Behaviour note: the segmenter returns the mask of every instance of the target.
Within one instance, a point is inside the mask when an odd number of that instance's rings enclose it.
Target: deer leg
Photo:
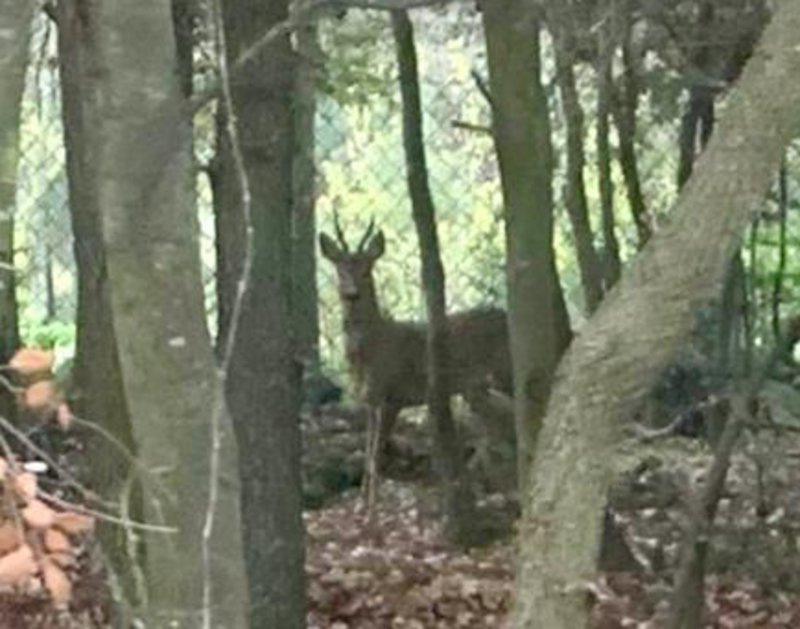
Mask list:
[[[381,442],[383,407],[379,406],[370,408],[368,420],[364,483],[363,488],[366,505],[368,522],[373,523],[379,481]]]
[[[386,404],[382,410],[380,438],[378,445],[380,449],[379,455],[383,462],[389,459],[392,451],[391,444],[391,437],[400,411],[399,407],[393,404]]]

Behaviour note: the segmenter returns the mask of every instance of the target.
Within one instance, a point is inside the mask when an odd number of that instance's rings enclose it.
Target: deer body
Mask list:
[[[424,323],[392,320],[381,312],[371,271],[375,262],[383,253],[385,245],[382,231],[370,238],[370,229],[354,253],[350,253],[338,228],[339,244],[325,234],[320,235],[321,252],[336,265],[340,298],[342,306],[347,358],[361,389],[364,400],[373,410],[380,413],[383,434],[388,437],[399,411],[404,408],[425,403],[427,388],[427,329]],[[511,395],[511,365],[506,316],[502,310],[489,308],[461,312],[448,316],[448,365],[447,380],[452,394],[468,394],[492,386]]]

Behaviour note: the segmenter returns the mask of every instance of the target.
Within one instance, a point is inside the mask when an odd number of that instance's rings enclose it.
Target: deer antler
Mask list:
[[[359,252],[362,252],[365,246],[374,232],[375,224],[375,220],[374,215],[371,219],[366,231],[362,237],[360,241],[356,250]]]
[[[338,211],[334,209],[334,227],[336,236],[340,245],[345,253],[349,253],[348,245],[340,225]]]

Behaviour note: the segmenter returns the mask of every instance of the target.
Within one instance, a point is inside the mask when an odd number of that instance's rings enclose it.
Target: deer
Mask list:
[[[388,446],[393,426],[402,408],[425,404],[427,385],[427,325],[421,322],[393,320],[381,310],[373,275],[374,266],[385,252],[386,243],[382,230],[376,231],[373,219],[354,251],[350,250],[337,218],[334,220],[336,239],[323,232],[319,236],[320,251],[335,267],[338,279],[338,290],[342,311],[346,357],[364,403],[369,407],[368,457],[372,456],[373,474],[376,470],[378,454]],[[481,308],[448,315],[448,353],[449,365],[447,379],[452,394],[462,394],[471,407],[470,396],[494,388],[510,396],[512,389],[512,374],[507,319],[504,311],[496,308]]]

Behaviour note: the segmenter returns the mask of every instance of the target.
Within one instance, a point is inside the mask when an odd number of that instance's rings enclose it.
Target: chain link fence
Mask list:
[[[395,54],[387,15],[350,10],[342,19],[323,22],[318,33],[326,61],[317,103],[316,136],[318,228],[331,232],[334,209],[338,212],[345,233],[355,243],[371,219],[386,233],[387,252],[377,266],[379,298],[386,313],[397,318],[424,319],[417,243],[407,194]],[[448,304],[451,310],[504,302],[503,243],[499,181],[489,129],[489,107],[470,75],[474,69],[483,75],[485,63],[479,17],[472,9],[457,4],[447,9],[414,13],[419,60],[429,176],[438,215],[442,251],[447,277]],[[15,261],[22,334],[27,342],[53,341],[66,346],[74,336],[76,278],[68,204],[54,26],[43,18],[37,22],[24,98],[15,231]],[[334,270],[324,258],[318,264],[321,339],[319,344],[324,363],[332,373],[345,370]],[[215,327],[214,252],[214,223],[207,177],[198,174],[198,202],[209,321]]]

